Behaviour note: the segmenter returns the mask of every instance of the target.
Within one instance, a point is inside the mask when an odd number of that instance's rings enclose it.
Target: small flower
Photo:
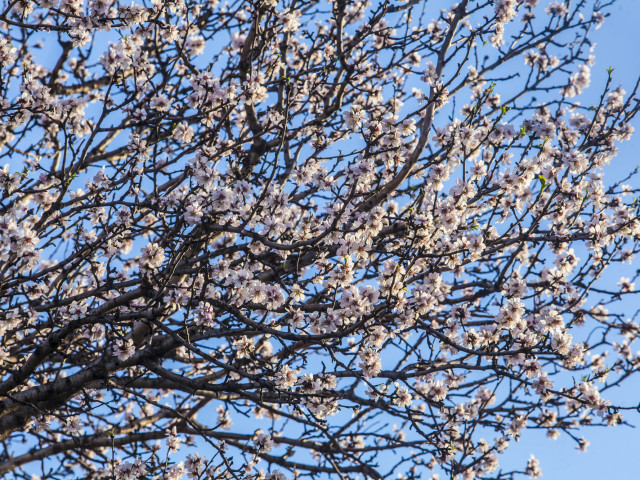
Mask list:
[[[114,348],[114,354],[120,361],[124,361],[131,357],[135,352],[135,347],[132,339],[122,340],[124,339],[117,339],[116,344]]]
[[[271,436],[258,431],[256,438],[254,440],[254,444],[260,452],[266,452],[266,453],[270,452],[275,444]]]
[[[294,32],[298,30],[300,26],[300,21],[299,21],[301,14],[299,11],[293,11],[289,10],[289,11],[285,13],[280,15],[279,18],[282,24],[284,32]]]
[[[635,283],[631,281],[628,277],[621,277],[619,282],[616,284],[621,287],[620,290],[622,293],[626,293],[631,292],[635,289]]]
[[[526,474],[531,478],[538,478],[542,476],[542,472],[540,468],[539,461],[535,458],[533,454],[532,454],[527,464],[526,469]]]
[[[296,374],[288,365],[284,365],[280,371],[276,375],[275,381],[278,386],[283,389],[290,388],[296,385],[298,378]]]
[[[79,416],[74,416],[67,418],[63,426],[63,432],[71,436],[79,435],[83,433],[83,430],[81,420]]]
[[[173,133],[172,137],[182,143],[189,143],[192,139],[194,135],[194,129],[185,122],[181,122],[175,129]]]
[[[406,387],[401,387],[396,390],[396,395],[393,401],[394,404],[402,408],[409,407],[413,403],[413,398]]]
[[[142,255],[140,258],[140,267],[142,271],[157,270],[161,266],[164,261],[165,257],[164,252],[160,246],[156,243],[150,243],[142,249]]]
[[[196,452],[195,454],[190,454],[185,462],[185,467],[188,472],[187,476],[190,478],[197,479],[201,477],[205,470],[206,462],[204,458],[199,456]]]

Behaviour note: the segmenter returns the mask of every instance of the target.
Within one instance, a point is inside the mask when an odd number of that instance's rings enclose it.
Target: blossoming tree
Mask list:
[[[604,182],[604,171],[615,158],[618,142],[629,139],[638,107],[636,84],[618,88],[612,69],[591,106],[579,103],[594,63],[589,36],[606,19],[608,6],[597,1],[467,0],[439,5],[423,0],[229,0],[134,0],[9,0],[0,13],[0,158],[6,165],[0,174],[0,473],[4,478],[319,479],[509,478],[541,475],[537,459],[523,459],[520,470],[499,469],[499,455],[529,427],[569,436],[586,449],[581,430],[590,425],[619,424],[638,398],[619,406],[607,399],[608,390],[628,380],[640,364],[632,345],[640,329],[616,302],[635,292],[634,277],[602,282],[606,268],[630,261],[640,248],[640,222],[634,173],[618,182]]]

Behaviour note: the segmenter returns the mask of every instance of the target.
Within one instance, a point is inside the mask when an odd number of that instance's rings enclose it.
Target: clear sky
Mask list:
[[[575,449],[575,443],[564,437],[554,441],[548,440],[543,432],[530,430],[524,432],[520,442],[512,445],[502,458],[502,466],[518,466],[533,453],[541,463],[544,480],[640,480],[640,413],[625,412],[625,418],[638,427],[634,428],[622,426],[617,427],[584,429],[582,433],[591,443],[587,453],[582,453]],[[578,98],[585,104],[596,101],[606,82],[606,67],[613,67],[613,86],[622,85],[629,93],[640,73],[640,0],[619,0],[610,10],[612,14],[601,28],[593,33],[592,40],[597,43],[595,50],[596,64],[591,70],[592,76],[590,91]],[[640,163],[640,118],[634,120],[635,134],[630,141],[621,145],[619,155],[606,173],[606,177],[613,181]],[[640,380],[636,379],[618,390],[608,393],[605,398],[627,405],[640,403]],[[626,300],[629,316],[640,307],[640,298]],[[636,257],[632,266],[634,270],[640,268],[640,258]],[[632,348],[634,352],[640,350],[640,345],[637,341]]]

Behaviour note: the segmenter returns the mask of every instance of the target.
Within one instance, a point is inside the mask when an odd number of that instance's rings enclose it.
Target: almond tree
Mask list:
[[[0,172],[0,474],[9,479],[322,479],[453,478],[505,479],[541,476],[537,459],[524,459],[518,471],[499,468],[499,455],[528,428],[544,429],[549,437],[568,436],[583,450],[589,444],[580,431],[589,425],[617,425],[640,398],[618,406],[607,399],[608,390],[626,382],[640,366],[640,356],[631,350],[640,330],[622,299],[636,292],[633,274],[614,285],[604,270],[630,261],[640,248],[639,210],[635,172],[618,182],[604,181],[605,169],[616,157],[618,143],[630,137],[638,107],[637,84],[619,88],[612,68],[593,105],[581,105],[580,95],[590,82],[592,32],[602,24],[613,1],[463,0],[456,4],[418,0],[346,1],[284,0],[210,1],[10,0],[0,14]]]

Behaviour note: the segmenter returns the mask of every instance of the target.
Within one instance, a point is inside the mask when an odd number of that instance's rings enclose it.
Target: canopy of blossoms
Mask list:
[[[187,0],[9,0],[0,10],[0,165],[0,260],[0,474],[6,479],[203,479],[248,480],[433,478],[504,479],[542,474],[535,456],[515,471],[499,467],[499,455],[530,428],[571,437],[582,450],[589,445],[581,430],[590,425],[617,425],[640,398],[619,406],[607,399],[608,390],[628,380],[640,367],[640,354],[632,352],[640,327],[617,302],[635,293],[633,272],[618,283],[601,280],[607,267],[621,271],[640,249],[636,174],[605,183],[604,171],[615,159],[619,142],[630,138],[638,109],[637,84],[620,87],[611,68],[592,105],[580,103],[594,64],[590,37],[606,18],[608,6],[599,1],[461,0],[457,3],[420,0],[232,0],[227,2]]]

